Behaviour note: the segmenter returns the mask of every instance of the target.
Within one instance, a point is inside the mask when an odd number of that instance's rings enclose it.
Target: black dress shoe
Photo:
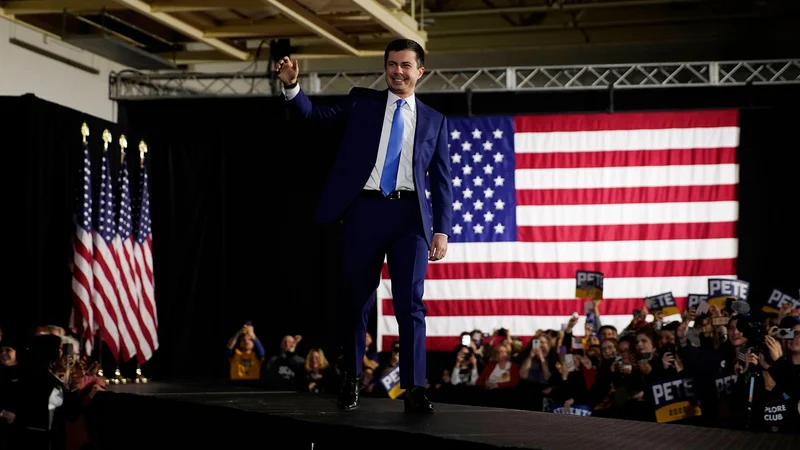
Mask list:
[[[364,387],[359,376],[358,378],[347,376],[344,380],[337,402],[337,407],[344,411],[349,411],[357,409],[360,404],[359,393]]]
[[[404,398],[404,409],[406,413],[434,413],[434,408],[432,404],[425,395],[425,389],[422,387],[415,386],[407,392]]]

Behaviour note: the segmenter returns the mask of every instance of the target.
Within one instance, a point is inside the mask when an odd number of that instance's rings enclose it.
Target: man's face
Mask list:
[[[282,351],[287,352],[291,350],[294,346],[295,345],[295,341],[294,337],[290,336],[285,336],[282,341],[281,346]]]
[[[600,335],[602,341],[604,341],[610,338],[617,338],[616,332],[613,329],[609,328],[605,328],[601,330]]]
[[[403,50],[389,52],[385,67],[387,85],[392,92],[399,96],[404,97],[413,93],[418,79],[424,74],[424,67],[419,67],[417,63],[417,55],[415,51],[411,50]]]

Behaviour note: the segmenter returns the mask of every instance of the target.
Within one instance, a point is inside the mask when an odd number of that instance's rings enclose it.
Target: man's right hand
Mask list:
[[[296,83],[299,75],[299,65],[297,59],[293,62],[287,57],[283,57],[276,65],[275,71],[278,75],[279,80],[285,85],[288,85]]]

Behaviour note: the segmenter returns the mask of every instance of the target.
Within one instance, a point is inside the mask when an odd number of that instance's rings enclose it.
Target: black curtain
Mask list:
[[[6,211],[7,285],[0,307],[0,326],[20,335],[45,322],[66,325],[69,315],[70,275],[66,265],[71,253],[73,194],[81,156],[80,124],[85,120],[90,127],[93,163],[99,166],[102,129],[108,128],[116,140],[123,131],[133,147],[143,138],[149,145],[155,279],[161,347],[144,372],[158,379],[226,377],[227,364],[223,356],[225,341],[247,320],[251,320],[269,355],[275,353],[283,334],[302,334],[301,352],[320,345],[327,353],[337,353],[336,334],[340,322],[334,286],[337,276],[335,231],[312,221],[317,200],[337,148],[339,131],[287,120],[281,98],[173,99],[120,102],[119,126],[30,96],[0,98],[0,114],[7,167],[4,194],[11,201]],[[800,115],[795,105],[800,96],[800,86],[747,86],[605,91],[544,91],[442,94],[419,94],[420,99],[447,115],[467,115],[731,108],[741,109],[739,257],[738,275],[751,282],[753,298],[762,302],[775,287],[796,295],[800,284],[795,212],[798,194],[795,131]],[[320,96],[315,101],[332,104],[342,97]],[[430,373],[441,373],[438,360],[429,362]],[[112,160],[115,175],[119,163]]]
[[[0,124],[6,169],[2,179],[6,204],[4,225],[5,233],[5,287],[0,305],[0,324],[4,331],[4,340],[16,346],[22,356],[37,326],[54,325],[68,328],[71,309],[71,277],[72,239],[75,233],[73,218],[76,191],[83,162],[82,124],[86,123],[90,131],[88,139],[91,154],[93,187],[95,195],[99,188],[103,147],[102,132],[107,129],[113,134],[108,153],[115,188],[121,161],[118,142],[121,134],[125,134],[129,144],[128,153],[132,188],[137,187],[140,175],[138,145],[141,135],[130,129],[38,98],[30,94],[19,97],[0,97]],[[101,346],[94,356],[101,355],[104,368],[113,374],[116,364],[107,348]]]

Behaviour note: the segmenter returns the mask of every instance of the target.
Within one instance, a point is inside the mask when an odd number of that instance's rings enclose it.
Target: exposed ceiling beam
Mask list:
[[[255,24],[243,25],[224,25],[208,28],[204,30],[205,36],[222,38],[227,37],[241,37],[241,38],[261,36],[268,37],[273,37],[307,35],[314,34],[311,30],[293,21],[277,20],[271,20],[264,22]]]
[[[262,0],[263,4],[274,7],[279,10],[282,14],[310,30],[315,34],[330,42],[337,47],[352,55],[361,55],[353,39],[302,5],[293,0]]]
[[[124,6],[116,4],[111,0],[27,0],[25,1],[17,0],[3,2],[3,8],[7,14],[12,14],[18,16],[24,15],[47,14],[61,13],[65,10],[73,12],[100,11],[104,9],[115,10],[121,10],[126,8]]]
[[[190,51],[168,52],[156,54],[160,57],[177,65],[229,62],[237,62],[233,58],[213,50],[202,50],[198,51]],[[293,59],[305,60],[318,59],[329,59],[355,57],[353,55],[344,53],[337,47],[330,44],[315,45],[317,46],[300,47],[291,55]],[[383,55],[383,50],[362,50],[358,57],[371,57]],[[266,52],[262,52],[258,60],[267,60],[270,55]]]
[[[408,15],[401,11],[391,11],[379,3],[375,0],[353,0],[353,2],[374,18],[392,33],[400,37],[414,40],[425,49],[427,41],[427,36],[425,32],[418,30],[417,22]]]
[[[206,36],[219,38],[228,37],[244,38],[249,37],[290,37],[314,35],[314,32],[292,20],[281,17],[264,20],[255,23],[251,20],[236,20],[226,21],[219,25],[209,27],[204,30]],[[381,31],[381,26],[372,22],[372,18],[368,16],[327,16],[328,22],[335,27],[341,27],[342,31],[350,30],[357,32]]]
[[[151,5],[140,0],[115,0],[115,1],[176,30],[213,47],[240,60],[248,60],[251,54],[216,38],[211,38],[204,36],[203,31],[189,24],[166,13],[153,11]]]
[[[710,1],[708,0],[633,0],[626,1],[566,4],[557,3],[552,6],[530,6],[508,7],[444,11],[432,12],[427,12],[425,17],[436,18],[490,15],[524,13],[549,12],[576,11],[590,9],[604,9],[613,8],[636,7],[672,4],[701,3]]]
[[[56,39],[61,40],[60,36],[52,32],[36,26],[32,24],[19,20],[14,14],[10,12],[2,6],[0,6],[0,17],[7,19],[7,20],[16,24],[41,33],[46,36]]]
[[[151,3],[152,10],[156,12],[173,12],[204,11],[230,9],[260,9],[262,5],[260,0],[156,0]]]

